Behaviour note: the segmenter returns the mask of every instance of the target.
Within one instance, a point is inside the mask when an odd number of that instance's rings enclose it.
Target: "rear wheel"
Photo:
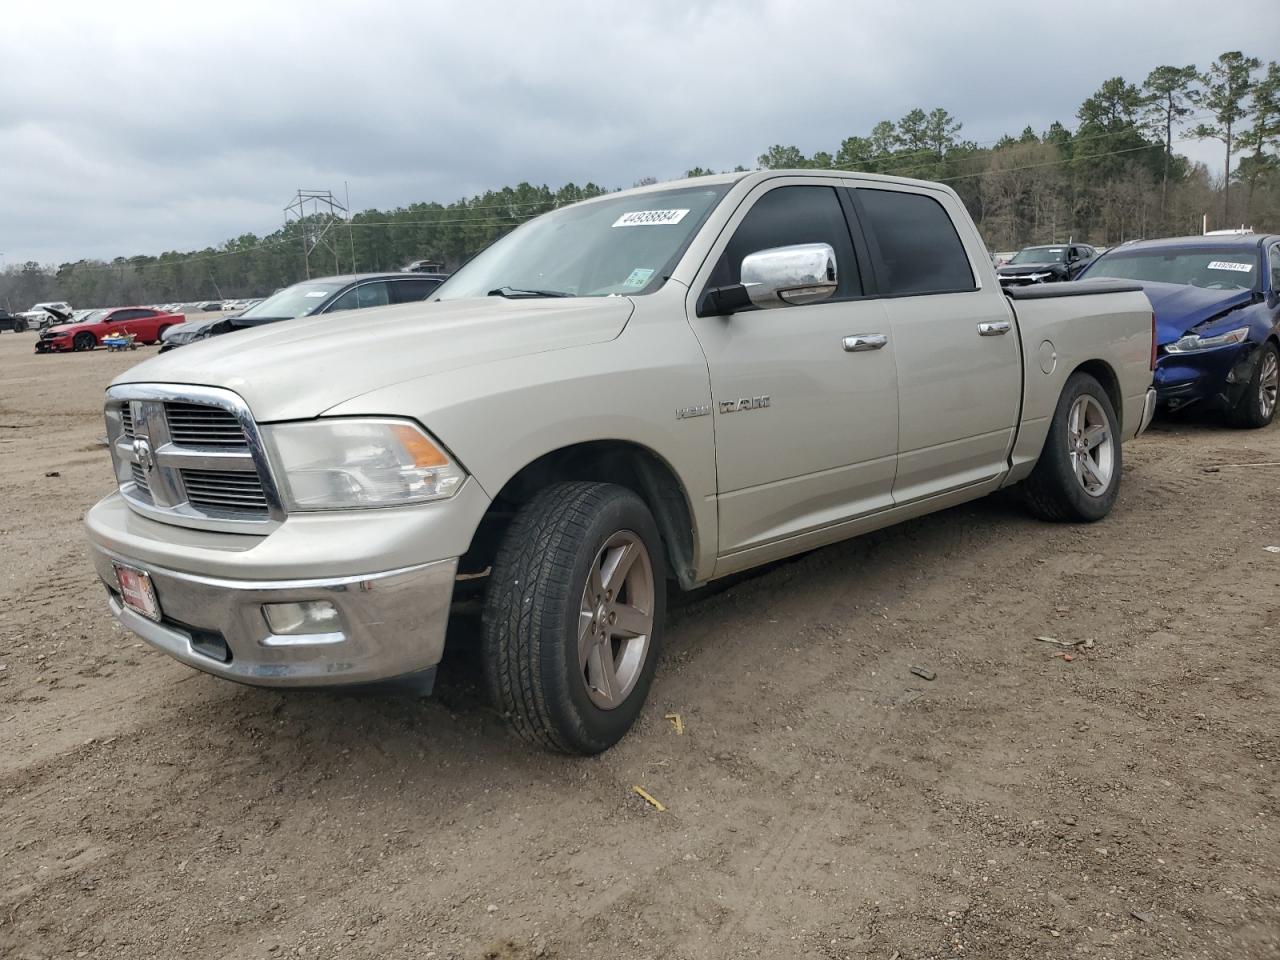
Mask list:
[[[1118,422],[1110,399],[1096,378],[1078,371],[1069,378],[1060,397],[1040,459],[1024,484],[1024,497],[1032,512],[1043,520],[1095,522],[1110,513],[1118,494],[1121,474],[1121,446]]]
[[[1272,341],[1267,341],[1260,348],[1253,375],[1243,394],[1235,406],[1228,413],[1228,421],[1235,426],[1245,428],[1260,428],[1269,425],[1275,416],[1278,390],[1280,390],[1280,353]]]
[[[632,491],[614,484],[573,482],[552,485],[523,507],[508,531],[493,564],[483,615],[483,650],[486,679],[494,702],[524,739],[567,753],[595,754],[613,745],[632,727],[647,696],[657,664],[666,585],[661,540],[647,505]]]
[[[96,339],[93,334],[87,332],[83,332],[74,336],[73,343],[73,350],[80,351],[93,350],[97,344]]]

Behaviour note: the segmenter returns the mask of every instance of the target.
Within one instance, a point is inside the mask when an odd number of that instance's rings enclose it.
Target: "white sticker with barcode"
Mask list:
[[[1215,270],[1223,270],[1248,273],[1252,271],[1254,265],[1247,263],[1234,262],[1226,261],[1213,261],[1208,264],[1208,269]]]
[[[678,224],[689,213],[689,209],[661,209],[655,210],[632,211],[622,214],[611,226],[616,227],[623,227],[649,225],[663,225]]]

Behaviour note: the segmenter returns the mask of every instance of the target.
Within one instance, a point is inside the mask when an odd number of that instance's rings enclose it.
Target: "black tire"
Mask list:
[[[1023,485],[1024,499],[1032,513],[1040,519],[1055,522],[1096,522],[1111,512],[1119,492],[1122,468],[1122,447],[1117,418],[1110,398],[1097,380],[1087,373],[1075,372],[1067,381],[1058,402],[1044,447],[1035,468]],[[1112,466],[1104,491],[1098,495],[1089,494],[1077,476],[1073,464],[1068,420],[1072,409],[1080,397],[1091,397],[1104,414],[1111,441]]]
[[[1270,362],[1273,373],[1280,367],[1280,353],[1273,342],[1267,340],[1258,350],[1252,376],[1244,392],[1234,407],[1227,411],[1227,420],[1230,425],[1240,428],[1256,429],[1268,426],[1274,418],[1276,410],[1276,398],[1273,392],[1269,402],[1265,394],[1263,382],[1264,370]]]
[[[619,485],[575,481],[555,484],[542,491],[520,510],[500,545],[487,587],[482,622],[482,647],[485,677],[494,703],[524,740],[565,753],[593,755],[613,746],[633,725],[647,697],[659,657],[665,602],[665,562],[661,539],[649,509],[635,493]],[[603,709],[593,702],[579,657],[578,640],[584,588],[599,556],[612,537],[633,534],[647,550],[653,595],[652,624],[634,687],[614,708]]]
[[[93,333],[83,332],[74,336],[73,343],[73,350],[78,352],[81,351],[92,350],[97,346],[97,341]]]

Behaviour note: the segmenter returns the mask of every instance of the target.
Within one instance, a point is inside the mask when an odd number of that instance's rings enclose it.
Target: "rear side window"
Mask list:
[[[714,271],[709,285],[714,288],[740,283],[742,260],[750,254],[771,248],[812,243],[827,243],[835,250],[839,284],[835,298],[855,297],[861,295],[861,284],[849,230],[835,187],[798,185],[775,188],[758,199],[737,228]]]
[[[389,285],[391,302],[397,304],[421,301],[433,293],[442,281],[433,279],[408,279],[392,281]]]
[[[856,191],[864,216],[864,225],[878,245],[881,259],[888,273],[883,285],[889,295],[914,295],[975,290],[976,284],[964,247],[946,210],[933,198],[919,194],[861,188]]]

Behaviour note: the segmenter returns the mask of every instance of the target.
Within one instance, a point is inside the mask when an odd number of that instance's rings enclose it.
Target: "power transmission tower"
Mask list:
[[[348,208],[338,201],[330,190],[307,190],[299,189],[294,199],[284,208],[286,233],[292,224],[297,223],[303,250],[306,278],[310,279],[312,254],[331,253],[334,263],[334,274],[340,273],[338,235],[335,226],[348,221]]]

